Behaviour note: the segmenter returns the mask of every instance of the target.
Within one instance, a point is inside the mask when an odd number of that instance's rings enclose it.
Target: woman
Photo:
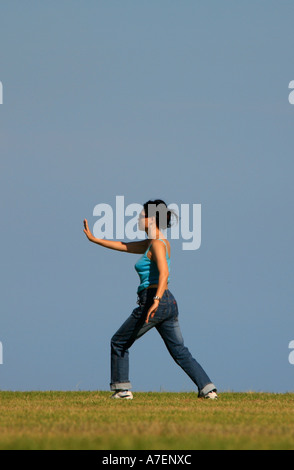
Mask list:
[[[111,339],[111,390],[115,392],[111,397],[121,399],[132,399],[133,395],[130,391],[131,385],[129,378],[129,349],[135,341],[155,326],[173,359],[187,374],[198,387],[198,394],[199,398],[217,399],[216,388],[203,369],[184,345],[178,319],[178,308],[176,300],[168,288],[170,265],[170,244],[160,231],[171,226],[171,215],[177,215],[169,210],[163,200],[150,201],[144,204],[138,220],[138,228],[145,231],[148,238],[144,240],[129,243],[95,238],[89,230],[87,220],[84,220],[84,232],[90,241],[111,249],[143,255],[134,266],[141,280],[137,292],[139,307],[135,308],[130,316],[123,324]]]

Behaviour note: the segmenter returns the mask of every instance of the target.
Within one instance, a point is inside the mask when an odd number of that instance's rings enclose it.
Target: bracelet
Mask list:
[[[153,299],[154,300],[159,300],[160,302],[161,298],[162,297],[157,296],[154,296]]]

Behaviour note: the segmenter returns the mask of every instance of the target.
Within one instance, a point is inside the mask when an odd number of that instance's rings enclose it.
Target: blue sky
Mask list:
[[[157,198],[176,204],[202,204],[202,244],[197,251],[183,251],[181,240],[172,240],[172,266],[170,288],[178,302],[182,331],[185,343],[221,390],[293,392],[294,366],[289,363],[289,342],[294,339],[293,299],[293,142],[294,106],[289,103],[289,82],[294,79],[293,54],[293,1],[258,1],[131,1],[53,0],[49,2],[11,0],[0,5],[0,80],[3,85],[3,103],[0,107],[1,287],[0,341],[3,347],[3,363],[0,367],[0,388],[4,390],[108,390],[110,377],[109,345],[111,336],[136,306],[138,279],[134,266],[139,256],[111,251],[89,243],[84,236],[82,222],[86,216],[92,229],[96,220],[92,211],[99,202],[115,206],[116,195],[124,195],[126,205]],[[193,384],[171,359],[156,331],[151,331],[134,345],[131,351],[130,377],[135,391],[189,391],[195,389]]]

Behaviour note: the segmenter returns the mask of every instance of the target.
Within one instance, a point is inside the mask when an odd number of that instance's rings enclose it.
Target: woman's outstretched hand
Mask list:
[[[84,219],[84,230],[83,230],[87,237],[90,241],[93,241],[93,237],[94,238],[88,226],[88,224],[87,219]]]

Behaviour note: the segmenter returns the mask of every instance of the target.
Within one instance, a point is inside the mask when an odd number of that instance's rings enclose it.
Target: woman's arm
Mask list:
[[[166,290],[169,273],[168,266],[166,258],[166,247],[158,240],[154,240],[150,249],[152,255],[152,259],[156,262],[159,273],[159,278],[157,290],[156,295],[161,298]],[[153,318],[158,308],[159,300],[154,300],[153,304],[148,311],[146,319],[146,323],[148,323],[150,316]]]
[[[152,255],[152,259],[157,265],[159,273],[159,277],[158,288],[156,294],[156,296],[162,297],[166,288],[167,283],[169,275],[168,265],[166,258],[166,247],[162,242],[158,240],[154,240],[150,249]]]
[[[147,239],[140,241],[127,243],[123,242],[104,239],[95,238],[89,229],[87,219],[84,219],[84,232],[89,240],[90,241],[97,244],[110,249],[131,253],[139,254],[144,253],[147,249],[148,245],[150,241]]]

